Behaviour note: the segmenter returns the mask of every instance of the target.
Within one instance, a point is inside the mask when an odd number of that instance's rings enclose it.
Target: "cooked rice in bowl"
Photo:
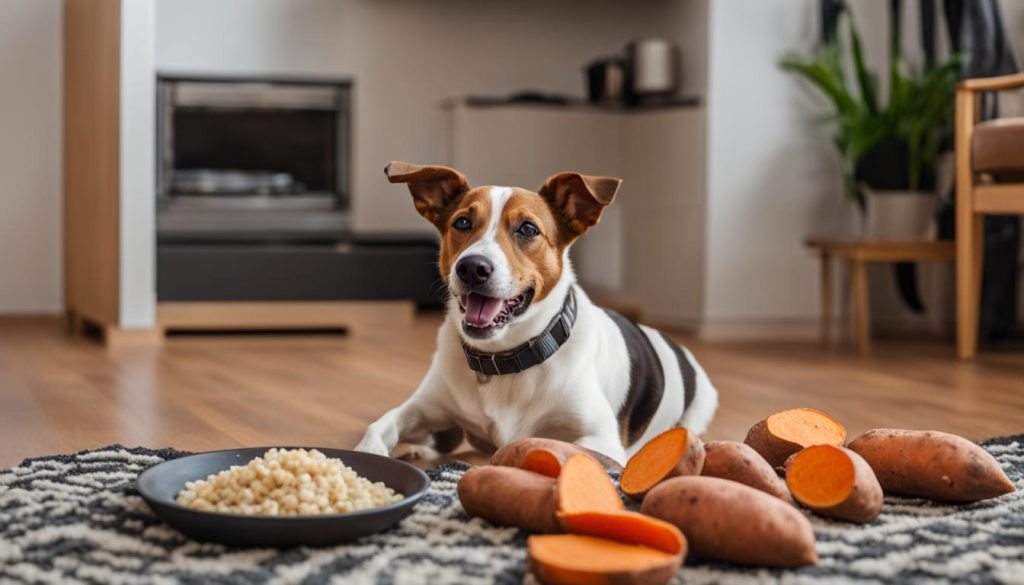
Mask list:
[[[372,482],[360,476],[339,459],[329,458],[318,450],[295,449],[291,450],[274,448],[243,466],[236,466],[198,481],[186,483],[186,487],[175,497],[178,504],[202,511],[252,515],[284,516],[343,513],[379,507],[402,500],[404,496],[380,482]]]

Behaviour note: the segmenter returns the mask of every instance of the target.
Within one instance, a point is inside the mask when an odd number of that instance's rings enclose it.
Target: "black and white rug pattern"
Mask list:
[[[348,545],[329,548],[269,549],[233,549],[191,541],[156,518],[133,488],[137,474],[152,465],[185,453],[115,446],[75,454],[29,459],[17,467],[0,472],[0,583],[85,583],[89,584],[154,583],[218,583],[473,584],[533,582],[526,573],[525,534],[515,529],[497,527],[465,515],[455,494],[456,482],[467,467],[456,463],[431,470],[431,491],[396,529]],[[1024,491],[968,506],[942,505],[915,499],[887,498],[883,514],[871,525],[858,526],[811,517],[817,536],[820,565],[793,570],[753,569],[690,559],[673,583],[989,583],[1024,584]],[[1024,435],[984,442],[1020,489],[1024,489]]]

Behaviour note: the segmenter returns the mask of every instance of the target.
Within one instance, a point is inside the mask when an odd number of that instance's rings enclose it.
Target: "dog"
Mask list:
[[[437,348],[428,371],[411,397],[370,425],[356,449],[388,456],[398,443],[432,444],[435,451],[450,452],[466,438],[475,449],[487,452],[524,437],[546,437],[571,442],[609,456],[621,464],[649,439],[677,425],[699,434],[707,428],[717,407],[718,393],[692,354],[655,329],[631,322],[615,312],[597,307],[578,285],[568,254],[573,242],[597,224],[604,208],[612,202],[621,180],[566,172],[551,176],[536,193],[519,187],[486,186],[471,188],[462,172],[443,166],[423,166],[393,160],[384,170],[390,182],[407,184],[416,210],[440,232],[439,271],[448,288],[447,315],[438,333]]]

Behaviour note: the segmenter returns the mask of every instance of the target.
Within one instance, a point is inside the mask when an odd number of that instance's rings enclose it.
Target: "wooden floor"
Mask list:
[[[92,341],[69,337],[55,318],[0,319],[0,467],[9,467],[26,457],[95,447],[112,443],[197,450],[266,445],[354,446],[368,422],[407,397],[429,365],[439,316],[420,316],[412,327],[353,336],[258,336],[176,337],[159,348],[127,348],[109,352]],[[956,362],[951,342],[881,341],[870,358],[855,357],[851,348],[823,349],[812,343],[706,343],[682,340],[695,352],[721,393],[721,409],[707,436],[714,439],[742,439],[751,423],[778,409],[804,405],[825,409],[846,424],[851,435],[879,426],[941,429],[976,439],[1024,432],[1024,351],[985,354],[975,363]]]

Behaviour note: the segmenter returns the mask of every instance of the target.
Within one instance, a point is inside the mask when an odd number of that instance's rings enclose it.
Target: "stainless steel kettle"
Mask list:
[[[627,103],[633,105],[670,98],[676,95],[680,87],[680,59],[678,46],[665,39],[651,38],[630,42],[625,48],[626,70],[626,93]]]

